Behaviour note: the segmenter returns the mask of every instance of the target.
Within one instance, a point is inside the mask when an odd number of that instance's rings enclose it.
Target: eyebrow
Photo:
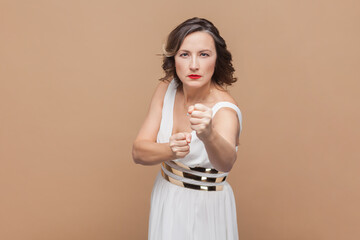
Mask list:
[[[212,52],[210,49],[204,49],[197,52],[203,52],[207,51]],[[191,52],[191,51],[184,49],[180,49],[177,51],[190,52]]]

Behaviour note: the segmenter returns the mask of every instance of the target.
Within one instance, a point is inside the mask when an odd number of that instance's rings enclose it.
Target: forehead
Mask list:
[[[180,50],[187,50],[192,51],[208,49],[209,50],[215,50],[215,43],[213,38],[210,34],[206,32],[202,32],[198,31],[190,34],[185,37],[179,49]]]

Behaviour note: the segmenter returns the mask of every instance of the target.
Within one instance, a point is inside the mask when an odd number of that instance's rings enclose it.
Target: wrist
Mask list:
[[[177,159],[176,158],[176,154],[172,149],[170,145],[170,143],[169,141],[166,145],[167,149],[169,155],[168,156],[169,161]]]
[[[204,143],[208,142],[212,142],[214,140],[215,136],[215,131],[212,129],[211,129],[208,134],[207,134],[203,136],[198,136],[200,140],[204,142]]]

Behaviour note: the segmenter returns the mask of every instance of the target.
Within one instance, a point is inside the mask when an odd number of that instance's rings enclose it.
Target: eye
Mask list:
[[[183,57],[187,57],[188,55],[188,53],[182,53],[178,56]]]
[[[211,56],[207,53],[200,53],[200,56],[205,57]]]

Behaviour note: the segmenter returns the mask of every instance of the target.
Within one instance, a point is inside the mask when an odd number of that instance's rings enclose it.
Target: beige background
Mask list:
[[[360,1],[278,0],[274,1],[256,0],[224,1],[201,0],[165,1],[79,1],[21,1],[1,0],[0,8],[0,240],[85,240],[146,239],[151,189],[160,166],[147,167],[133,164],[131,156],[132,143],[143,120],[158,78],[162,77],[161,60],[157,55],[169,32],[178,24],[188,18],[198,16],[210,19],[219,28],[233,55],[238,82],[229,90],[238,102],[243,114],[243,132],[237,161],[228,179],[232,186],[236,197],[239,234],[241,240],[320,240],[355,240],[360,238],[360,157],[359,146],[360,128],[359,97],[360,83]]]

